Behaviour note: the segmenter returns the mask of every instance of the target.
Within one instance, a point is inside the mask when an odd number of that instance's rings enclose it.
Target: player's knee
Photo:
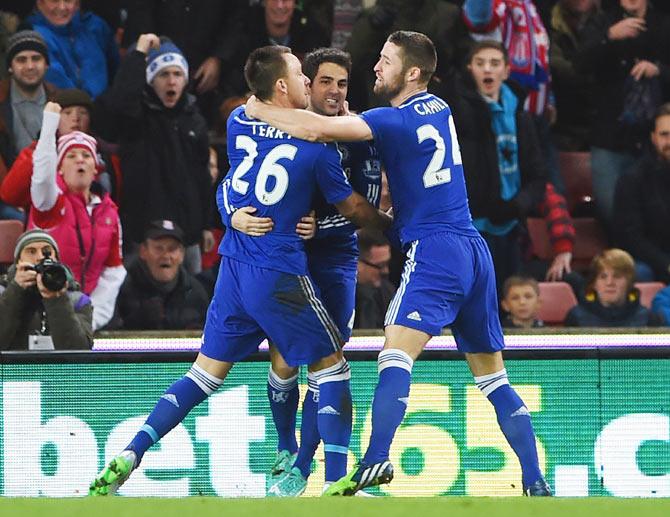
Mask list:
[[[316,372],[322,370],[326,368],[332,367],[343,361],[347,362],[345,361],[342,350],[340,350],[326,357],[322,358],[315,362],[309,365],[309,371]]]

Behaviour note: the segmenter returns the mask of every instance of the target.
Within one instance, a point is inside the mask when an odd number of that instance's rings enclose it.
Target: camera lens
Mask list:
[[[43,266],[42,277],[42,282],[47,289],[51,291],[60,291],[67,284],[67,273],[65,267],[58,263],[48,264]]]

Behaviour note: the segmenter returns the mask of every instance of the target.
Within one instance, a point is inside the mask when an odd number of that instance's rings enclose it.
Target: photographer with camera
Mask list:
[[[81,292],[68,269],[59,262],[60,254],[55,240],[47,233],[41,230],[32,230],[23,234],[18,240],[14,254],[14,263],[0,280],[0,350],[45,350],[90,349],[92,345],[92,306],[90,298]]]

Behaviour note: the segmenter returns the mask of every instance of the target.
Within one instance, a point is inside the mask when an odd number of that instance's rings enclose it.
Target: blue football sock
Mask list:
[[[321,439],[318,428],[317,416],[319,403],[319,389],[314,373],[308,372],[308,390],[305,396],[302,407],[302,415],[300,429],[300,445],[294,465],[301,471],[302,475],[306,478],[311,474],[311,464]]]
[[[505,437],[519,459],[522,471],[522,481],[524,488],[542,478],[538,459],[535,436],[531,421],[530,414],[520,397],[509,384],[506,369],[495,373],[474,378],[476,384],[487,397],[494,407],[499,425]]]
[[[352,401],[349,382],[350,378],[350,369],[347,361],[343,359],[337,364],[314,373],[319,389],[319,397],[317,417],[318,431],[324,443],[325,461],[325,478],[326,482],[336,481],[346,474],[347,458],[352,426]]]
[[[274,423],[277,431],[278,439],[277,450],[287,450],[292,454],[296,453],[298,449],[295,432],[296,417],[299,398],[298,379],[298,373],[288,379],[282,379],[270,368],[268,376],[267,393]]]
[[[362,462],[369,465],[386,461],[389,457],[389,451],[394,435],[404,416],[409,400],[409,395],[413,362],[410,356],[400,349],[386,349],[379,353],[378,360],[379,381],[376,388],[372,406],[372,432],[368,448]]]
[[[197,365],[195,363],[186,375],[171,385],[161,397],[150,414],[145,423],[126,449],[134,451],[137,456],[136,465],[139,465],[143,455],[153,444],[157,442],[184,419],[190,410],[202,402],[220,386],[223,381],[209,374]]]

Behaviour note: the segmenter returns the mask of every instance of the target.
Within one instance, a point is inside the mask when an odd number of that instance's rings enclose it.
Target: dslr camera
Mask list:
[[[51,258],[51,250],[47,248],[43,250],[44,259],[29,268],[42,276],[42,281],[44,285],[49,291],[58,292],[67,284],[68,274],[66,267],[62,264],[56,261]]]

